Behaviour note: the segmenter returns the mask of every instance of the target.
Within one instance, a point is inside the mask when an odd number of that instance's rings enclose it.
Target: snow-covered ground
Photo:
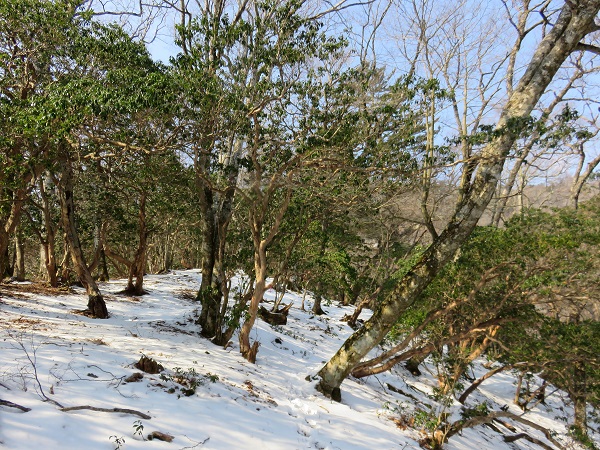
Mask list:
[[[197,305],[188,298],[199,287],[200,277],[198,271],[177,271],[167,275],[148,276],[145,282],[149,295],[136,299],[116,293],[125,287],[122,279],[101,285],[111,316],[108,320],[93,320],[72,312],[84,308],[87,301],[83,292],[56,294],[21,290],[10,293],[9,286],[0,286],[0,399],[31,409],[28,413],[11,406],[0,406],[0,446],[9,449],[242,449],[416,449],[424,435],[410,419],[418,409],[444,412],[430,396],[436,381],[430,372],[416,378],[403,369],[361,380],[346,380],[342,387],[342,403],[335,403],[318,393],[311,378],[353,331],[340,319],[353,309],[326,305],[327,316],[317,317],[300,309],[301,297],[293,293],[286,294],[285,302],[294,301],[287,326],[273,327],[258,319],[252,338],[261,342],[256,366],[245,361],[238,352],[237,339],[225,350],[198,336],[194,322]],[[560,392],[554,392],[545,403],[524,414],[525,418],[553,431],[556,439],[566,448],[580,448],[568,438],[566,418],[573,415]],[[496,424],[497,431],[482,425],[451,437],[447,449],[540,449],[538,445],[521,439],[513,443],[504,442]],[[485,382],[469,399],[471,406],[486,400],[493,411],[507,404],[508,410],[520,416],[523,412],[511,402],[515,389],[514,375],[504,372]],[[144,374],[142,380],[126,382],[126,378],[139,371],[134,365],[145,354],[166,368],[161,374]],[[524,432],[555,449],[542,432],[514,422],[514,430],[503,429],[508,436]],[[110,412],[85,409],[63,412],[57,404],[67,408],[77,406],[133,410],[128,412]],[[145,439],[154,430],[175,437],[171,442]],[[459,420],[460,404],[450,406],[450,420]],[[479,363],[473,369],[477,377],[487,371]],[[274,293],[267,293],[266,300],[273,299]]]

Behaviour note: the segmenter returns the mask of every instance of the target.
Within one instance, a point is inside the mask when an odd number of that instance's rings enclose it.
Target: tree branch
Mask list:
[[[597,55],[600,55],[600,47],[594,45],[582,43],[580,43],[575,47],[574,51],[585,51],[593,53]]]
[[[543,433],[547,439],[559,449],[564,450],[564,448],[552,435],[551,431],[534,422],[509,412],[497,411],[485,416],[475,417],[464,422],[458,421],[453,423],[450,427],[450,429],[446,436],[447,439],[466,428],[471,428],[480,425],[490,423],[498,418],[505,417],[528,426]],[[516,440],[525,436],[519,436]],[[551,448],[548,445],[546,448]]]
[[[122,408],[105,408],[95,407],[88,405],[84,405],[82,406],[78,406],[61,408],[60,410],[64,412],[74,411],[81,410],[89,410],[101,412],[111,412],[118,413],[131,414],[139,417],[143,419],[151,419],[151,416],[141,412],[132,409]]]
[[[6,406],[18,409],[24,412],[28,412],[31,411],[31,408],[28,408],[9,401],[0,399],[0,406]]]
[[[341,0],[330,8],[317,14],[313,16],[308,18],[308,20],[317,20],[333,12],[338,12],[343,10],[354,6],[367,5],[374,3],[375,0],[370,0],[362,2],[358,2],[349,4],[345,4],[348,0]]]

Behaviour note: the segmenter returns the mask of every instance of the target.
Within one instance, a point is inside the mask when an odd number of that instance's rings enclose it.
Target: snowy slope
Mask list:
[[[119,280],[101,285],[111,316],[108,320],[93,320],[73,312],[86,306],[85,296],[80,290],[74,293],[28,292],[30,285],[19,285],[13,294],[5,284],[0,292],[0,399],[32,409],[28,412],[0,405],[0,446],[9,449],[185,449],[417,449],[424,435],[414,426],[404,426],[417,409],[440,408],[428,395],[435,384],[431,373],[415,378],[400,368],[391,373],[344,382],[341,405],[319,395],[311,378],[353,331],[340,319],[353,309],[330,305],[324,318],[300,310],[301,298],[289,292],[284,301],[294,303],[287,326],[273,327],[259,320],[252,337],[261,342],[256,366],[247,362],[238,354],[237,342],[225,350],[198,336],[194,316],[197,305],[188,298],[199,287],[200,277],[198,271],[178,271],[167,275],[149,276],[145,283],[150,294],[137,300],[117,293],[125,284]],[[523,439],[505,444],[501,433],[480,425],[450,439],[447,449],[535,449],[540,447]],[[555,438],[567,448],[579,448],[568,439],[565,418],[571,414],[559,392],[555,392],[547,402],[523,416],[555,432]],[[472,405],[486,400],[494,411],[506,404],[516,415],[523,412],[510,402],[514,393],[514,377],[508,373],[489,379],[468,401]],[[156,360],[166,368],[161,374],[145,374],[141,380],[128,382],[124,379],[139,371],[133,366],[143,354]],[[64,407],[83,406],[130,409],[131,413],[84,410],[62,412],[56,402]],[[518,423],[513,431],[505,430],[508,435],[524,432],[554,448],[542,433]],[[145,439],[153,430],[173,436],[173,442]],[[459,419],[459,405],[450,407],[451,420]],[[185,396],[184,388],[197,387],[193,395]],[[474,367],[476,377],[486,372],[482,366]],[[406,394],[390,391],[388,383]],[[135,412],[150,415],[150,420],[139,417]]]

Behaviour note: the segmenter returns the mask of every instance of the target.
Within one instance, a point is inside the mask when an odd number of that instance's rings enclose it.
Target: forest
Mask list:
[[[439,394],[463,403],[482,381],[504,371],[514,371],[522,384],[534,373],[544,380],[540,388],[514,400],[525,407],[552,385],[566,392],[574,412],[569,424],[576,439],[591,448],[589,415],[596,415],[600,397],[600,253],[600,193],[598,183],[600,0],[375,0],[327,2],[316,0],[150,0],[146,3],[86,0],[0,0],[0,292],[6,296],[17,283],[29,281],[53,288],[84,287],[81,314],[101,321],[111,317],[111,305],[100,288],[103,281],[124,279],[123,294],[144,298],[146,276],[184,269],[200,269],[201,280],[194,293],[196,333],[219,347],[235,345],[245,360],[256,363],[262,344],[252,337],[258,319],[284,328],[289,310],[287,292],[313,296],[312,315],[323,315],[325,304],[355,307],[344,319],[355,330],[313,377],[320,395],[343,402],[343,381],[373,376],[403,366],[417,376],[426,360],[436,362]],[[468,379],[469,366],[480,357],[500,363],[480,379]],[[448,425],[426,445],[437,449],[467,424]],[[482,422],[496,413],[479,409],[472,414]],[[275,294],[272,303],[263,301],[268,292]]]

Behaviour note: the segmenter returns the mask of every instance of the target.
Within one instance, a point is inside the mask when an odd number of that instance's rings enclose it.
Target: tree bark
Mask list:
[[[49,233],[47,235],[46,242],[42,244],[44,263],[47,279],[50,286],[54,287],[58,287],[58,269],[55,252],[55,238],[53,234]]]
[[[66,232],[63,232],[64,252],[61,262],[59,266],[61,270],[61,278],[63,283],[70,284],[71,280],[70,280],[72,272],[70,266],[70,250],[69,243],[67,237]],[[61,219],[62,222],[62,216]]]
[[[0,223],[0,280],[6,276],[10,276],[9,272],[10,264],[9,256],[10,236],[15,230],[19,222],[22,211],[22,206],[26,196],[26,189],[19,189],[13,193],[13,198],[10,211],[7,216],[2,218],[2,223]]]
[[[38,181],[38,186],[42,202],[42,214],[44,226],[46,233],[45,238],[40,232],[40,237],[44,254],[44,265],[46,269],[48,282],[53,287],[58,287],[58,277],[57,275],[58,269],[55,250],[56,238],[56,228],[52,218],[50,203],[50,199],[48,195],[46,183],[47,179],[41,177]]]
[[[574,389],[568,394],[573,402],[574,410],[574,423],[573,425],[582,436],[588,436],[587,427],[587,405],[586,401],[587,393],[587,379],[585,370],[582,366],[582,363],[579,362],[575,364],[573,375]]]
[[[202,265],[202,279],[200,288],[197,295],[197,299],[201,304],[201,312],[198,322],[201,328],[201,335],[219,342],[223,339],[223,330],[224,316],[228,300],[228,289],[224,292],[226,280],[225,279],[224,262],[226,246],[226,238],[233,211],[233,203],[239,170],[238,158],[242,150],[242,141],[236,140],[234,144],[232,153],[227,159],[228,163],[223,178],[227,184],[223,192],[219,193],[206,181],[202,177],[207,175],[209,163],[207,155],[200,152],[196,157],[195,163],[197,172],[196,181],[198,197],[201,214],[202,243],[201,247]]]
[[[16,255],[14,271],[14,275],[17,281],[25,281],[25,252],[22,231],[18,226],[15,235],[15,255]]]
[[[61,163],[62,172],[60,181],[56,183],[58,188],[61,211],[61,216],[66,239],[74,268],[88,296],[88,312],[92,317],[104,319],[108,317],[108,311],[102,295],[87,266],[77,230],[75,216],[75,208],[73,194],[73,170],[70,162],[65,158]]]
[[[321,281],[317,281],[316,290],[314,294],[314,302],[312,307],[311,312],[316,315],[325,315],[325,312],[322,308],[322,285]],[[325,221],[322,221],[321,226],[321,230],[322,234],[320,246],[318,259],[319,261],[323,259],[326,251],[328,238],[326,233],[327,225]]]
[[[311,310],[312,313],[316,315],[325,315],[325,311],[322,308],[322,296],[319,291],[320,291],[321,287],[321,283],[317,283],[317,293],[315,293],[313,306]]]
[[[254,261],[255,285],[246,320],[242,326],[239,337],[240,351],[249,362],[255,363],[259,345],[258,341],[250,344],[250,333],[254,325],[260,304],[267,289],[266,281],[267,273],[267,250],[279,231],[285,214],[290,204],[292,191],[288,188],[285,199],[280,206],[276,216],[265,238],[261,239],[268,208],[268,195],[261,193],[260,186],[261,178],[258,170],[253,189],[261,201],[257,203],[259,208],[250,210],[250,225],[254,247]],[[271,191],[273,185],[270,185],[267,191]]]
[[[0,226],[0,281],[8,276],[8,269],[10,265],[9,260],[9,254],[8,250],[10,241],[9,234],[5,231],[4,227]]]
[[[55,252],[56,248],[56,227],[52,218],[50,199],[47,192],[48,187],[47,185],[49,178],[40,177],[37,182],[41,203],[37,206],[41,209],[42,225],[38,226],[36,221],[26,209],[25,212],[35,233],[37,234],[40,242],[40,273],[52,287],[58,287],[58,265]]]
[[[201,272],[202,274],[201,285],[197,295],[197,299],[201,304],[201,313],[199,319],[199,324],[201,328],[201,335],[209,339],[214,337],[217,333],[217,325],[221,302],[221,282],[215,274],[215,267],[217,260],[217,250],[219,246],[217,227],[215,221],[215,213],[214,206],[213,193],[208,186],[201,186],[199,190],[201,213],[202,242],[201,246],[202,262]]]
[[[319,372],[320,379],[319,390],[326,395],[341,400],[340,386],[352,369],[373,348],[382,340],[404,311],[417,300],[419,296],[470,235],[489,203],[501,174],[507,156],[518,136],[518,122],[528,117],[560,67],[568,56],[574,51],[581,40],[594,26],[594,19],[600,8],[600,0],[589,1],[577,1],[565,3],[553,27],[539,45],[518,85],[507,101],[496,127],[501,132],[485,146],[479,157],[480,164],[472,182],[463,192],[467,194],[462,196],[448,225],[429,247],[421,258],[382,302],[365,325],[351,336],[331,359]]]
[[[146,217],[146,194],[142,193],[140,196],[138,228],[139,239],[138,246],[134,259],[129,267],[128,284],[125,292],[131,295],[140,296],[146,294],[146,293],[143,287],[143,282],[147,259],[147,241],[148,233]],[[135,277],[135,283],[132,281]]]
[[[103,281],[104,282],[109,281],[110,278],[108,269],[106,253],[105,252],[103,247],[100,251],[100,264],[99,268],[98,277],[99,281]]]
[[[251,363],[255,363],[258,349],[259,343],[255,341],[251,346],[250,341],[250,333],[254,325],[260,304],[266,291],[266,277],[267,271],[266,244],[263,240],[255,252],[255,277],[256,275],[254,290],[250,305],[248,312],[248,317],[241,328],[239,336],[240,350],[241,354]]]
[[[382,287],[378,287],[375,292],[367,296],[357,304],[353,313],[348,318],[347,322],[350,327],[354,329],[357,327],[358,318],[365,307],[372,303],[373,300],[378,294]]]

